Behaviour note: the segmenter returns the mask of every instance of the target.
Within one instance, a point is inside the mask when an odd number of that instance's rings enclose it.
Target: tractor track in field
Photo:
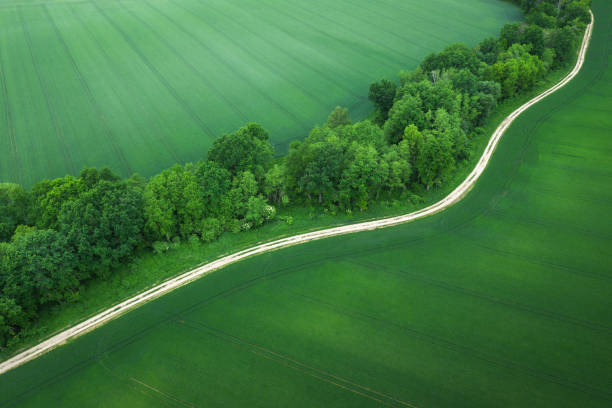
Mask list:
[[[285,29],[277,24],[277,21],[271,20],[265,15],[258,15],[258,18],[266,22],[266,25],[273,27],[287,37],[298,43],[304,44],[302,39],[298,37],[293,33]],[[334,81],[329,75],[313,66],[306,61],[300,61],[288,51],[281,50],[282,52],[291,57],[297,62],[311,67],[312,70],[320,74],[325,78],[331,81]],[[340,64],[345,68],[347,72],[352,71],[369,80],[372,76],[359,69],[358,65],[350,66],[343,62]],[[338,40],[322,31],[313,25],[308,25],[302,21],[293,17],[295,21],[307,27],[331,40],[334,40],[342,45]],[[246,23],[242,28],[250,33],[254,36],[257,36],[272,45],[272,42],[268,39],[247,28]],[[357,93],[349,89],[349,87],[341,84],[336,83],[335,86],[347,90],[347,92],[353,95],[358,95]],[[321,54],[325,59],[329,59],[322,52],[307,45],[307,48]],[[234,8],[235,10],[242,11],[242,9],[230,3],[229,6]],[[353,50],[355,54],[361,56],[364,55],[360,52]],[[383,63],[388,67],[393,69],[393,66],[388,63]],[[341,74],[343,78],[348,78],[346,74]],[[362,98],[362,96],[357,97]]]
[[[425,45],[423,40],[418,38],[416,40],[414,36],[408,37],[399,34],[392,29],[384,29],[383,31],[387,36],[394,37],[400,41],[411,45],[420,50],[425,52],[426,54],[430,52],[431,48],[429,46]],[[338,7],[333,7],[334,3],[330,2],[323,5],[319,4],[314,4],[317,10],[325,13],[328,9],[320,10],[324,7],[327,7],[335,13],[343,14],[343,10],[339,10]],[[352,15],[351,18],[362,22],[366,28],[371,22],[362,16]],[[382,13],[369,10],[363,6],[350,4],[345,7],[353,7],[368,11],[373,15],[377,14],[381,17]],[[382,17],[387,21],[398,21],[397,19],[387,16]],[[434,34],[433,34],[428,37],[435,38],[440,38]],[[414,32],[422,32],[422,30],[415,29]]]
[[[71,4],[69,7],[71,14],[84,30],[92,41],[96,44],[98,50],[104,59],[109,65],[117,78],[126,79],[124,74],[118,67],[115,60],[111,58],[101,42],[96,36],[90,28],[83,20],[82,16],[74,10],[74,8]],[[180,159],[173,145],[169,141],[167,137],[161,134],[154,132],[154,134],[159,143],[162,144],[169,153],[175,162],[180,162]],[[140,107],[142,107],[147,119],[150,123],[155,123],[156,120],[146,108],[142,100],[142,96],[138,100]],[[126,107],[126,111],[129,113],[129,117],[135,121],[133,115],[131,114],[132,110]],[[138,92],[134,92],[134,94],[139,94]],[[145,133],[143,130],[141,133]]]
[[[103,126],[103,131],[113,150],[115,155],[117,156],[125,174],[132,174],[132,169],[123,151],[119,145],[115,134],[112,130],[102,108],[96,99],[95,96],[71,52],[62,34],[48,9],[47,5],[44,5],[43,8],[45,15],[70,62],[72,68],[87,97],[87,98]]]
[[[303,13],[316,16],[322,20],[325,20],[335,26],[341,27],[348,32],[357,37],[361,37],[376,47],[379,47],[387,50],[391,56],[397,54],[418,65],[421,61],[415,57],[396,50],[386,44],[374,39],[350,26],[350,25],[333,20],[332,18],[314,10],[302,7],[301,5],[293,4],[295,8],[301,10]],[[397,36],[397,34],[387,30],[381,30],[393,36]],[[406,41],[404,38],[398,37],[402,41]],[[356,16],[352,18],[358,19]],[[403,61],[404,65],[405,61]]]
[[[612,276],[610,275],[594,272],[586,271],[580,268],[564,265],[545,259],[537,258],[517,252],[496,248],[483,243],[475,238],[462,234],[460,239],[469,244],[506,258],[511,259],[517,259],[531,264],[550,268],[585,277],[607,281],[608,280],[612,280]]]
[[[270,9],[286,18],[284,19],[292,20],[305,27],[336,43],[340,45],[340,49],[350,49],[353,54],[359,57],[366,57],[363,50],[360,49],[350,42],[342,40],[315,24],[308,22],[301,18],[295,16],[281,9],[272,8]],[[399,59],[394,58],[392,54],[388,55],[376,54],[372,52],[367,56],[370,60],[374,60],[378,63],[395,70],[397,65],[401,65],[402,63]],[[258,15],[258,17],[265,21],[294,39],[298,40],[300,39],[278,24],[279,18],[275,21],[270,21],[269,17],[263,15]],[[354,72],[363,72],[357,69]]]
[[[98,12],[123,39],[132,50],[141,60],[149,70],[167,90],[193,121],[206,134],[212,139],[215,139],[215,134],[209,126],[202,120],[193,107],[189,105],[185,99],[181,97],[180,93],[175,89],[155,66],[151,62],[141,50],[137,46],[132,39],[116,22],[112,20],[96,1],[92,2],[92,3]]]
[[[278,77],[292,86],[305,96],[321,106],[325,106],[327,102],[321,97],[310,91],[305,87],[286,75],[282,70],[275,66],[275,63],[264,57],[264,56],[250,50],[239,42],[234,39],[223,30],[206,20],[199,18],[205,25],[234,46],[235,47],[251,57],[252,61],[255,61],[267,70],[274,73]]]
[[[198,37],[184,28],[166,15],[158,11],[181,30],[186,35],[215,57],[217,61],[227,68],[231,72],[240,80],[247,84],[252,89],[263,98],[267,100],[297,124],[307,130],[309,127],[305,121],[294,112],[288,109],[282,104],[265,92],[250,79],[236,70],[236,68],[221,55],[210,47]],[[169,0],[169,1],[189,14],[194,15],[192,12],[179,3]],[[201,18],[197,18],[205,22]]]
[[[7,133],[10,144],[10,149],[15,162],[16,181],[23,183],[23,177],[18,148],[15,136],[15,130],[13,121],[13,117],[8,90],[6,82],[5,67],[4,60],[0,49],[0,86],[4,103],[5,117],[7,128]]]
[[[574,68],[557,84],[522,105],[504,119],[494,132],[476,166],[466,179],[449,194],[438,202],[422,209],[408,214],[300,234],[257,245],[226,256],[206,264],[173,278],[116,305],[70,328],[63,331],[1,363],[0,364],[0,375],[39,356],[58,346],[85,334],[133,309],[219,269],[247,258],[282,248],[330,237],[372,230],[403,224],[441,212],[460,201],[474,186],[485,170],[502,136],[516,118],[529,108],[565,86],[579,73],[582,68],[591,37],[595,18],[591,12],[591,22],[586,28]]]
[[[400,2],[400,4],[394,3],[389,3],[390,0],[381,0],[388,4],[403,10],[413,12],[414,9],[418,9],[422,11],[428,11],[428,9],[423,8],[421,2],[414,3],[408,8]],[[470,22],[469,22],[457,15],[455,12],[453,15],[452,24],[456,27],[463,25],[465,27],[475,28],[477,26]],[[427,17],[433,13],[430,12],[423,15],[423,20],[418,20],[412,19],[412,21],[419,21],[428,20],[428,24],[435,26],[439,24],[436,20]],[[446,27],[449,29],[456,33],[457,33],[456,28],[452,28]],[[457,8],[451,5],[445,4],[444,7]],[[512,20],[512,18],[506,13],[508,20]],[[454,13],[450,9],[445,11],[449,13]],[[479,38],[483,38],[481,33]]]
[[[181,320],[180,324],[191,329],[203,332],[226,343],[246,348],[258,356],[268,359],[309,376],[356,394],[376,401],[386,406],[393,407],[399,405],[403,407],[418,408],[414,404],[401,400],[396,397],[373,389],[369,387],[355,382],[339,375],[313,366],[309,363],[298,360],[256,343],[252,340],[244,338],[217,328],[212,327],[202,322],[191,320]]]
[[[39,65],[32,48],[32,41],[30,33],[26,26],[23,15],[22,9],[20,6],[17,10],[21,26],[28,49],[29,54],[31,58],[32,66],[34,70],[45,101],[50,118],[53,125],[60,149],[69,168],[72,174],[77,174],[76,168],[65,139],[64,131],[59,121],[58,116],[49,93],[48,86],[43,79]]]
[[[436,45],[434,49],[442,49],[449,44],[441,37],[433,33],[429,33],[414,26],[420,22],[421,23],[424,21],[408,15],[408,18],[412,17],[410,22],[401,20],[395,17],[395,15],[391,16],[377,9],[372,9],[360,4],[351,4],[350,0],[339,0],[346,4],[346,7],[353,7],[361,9],[367,12],[367,13],[380,16],[385,21],[392,21],[401,26],[407,23],[412,24],[412,29],[417,33],[423,35],[415,41],[411,39],[409,40],[402,36],[401,39],[405,41],[409,41],[411,44],[422,47],[421,44],[424,44],[427,39],[433,39],[439,42],[439,45]],[[430,19],[429,26],[434,26],[438,25]],[[430,53],[428,50],[430,46],[428,45],[422,48]],[[453,30],[455,35],[459,35],[458,30]]]
[[[336,87],[342,90],[348,94],[358,99],[363,99],[363,96],[354,91],[349,87],[335,81],[331,78],[329,74],[320,69],[317,68],[306,59],[300,59],[290,52],[269,40],[257,32],[249,28],[247,24],[236,23],[240,24],[240,28],[248,33],[249,36],[258,38],[269,46],[272,47],[277,47],[277,50],[293,61],[298,65],[304,66],[329,82],[334,87]],[[306,91],[302,85],[298,85],[294,80],[286,79],[290,81],[304,93],[308,92],[308,93],[313,99],[317,98],[317,102],[323,105],[327,105],[327,101],[322,101],[317,97],[310,92]],[[207,7],[231,22],[231,17],[226,14],[212,5]],[[252,55],[252,52],[245,48],[237,44],[244,51]],[[229,41],[236,42],[226,35],[228,34],[223,34]],[[203,20],[199,15],[192,13],[196,17]],[[266,62],[267,67],[273,64]],[[274,70],[278,73],[277,68],[269,68]],[[348,71],[349,71],[349,67],[344,67]]]
[[[569,388],[590,395],[594,395],[612,401],[612,394],[609,390],[586,383],[567,378],[556,372],[551,372],[543,368],[529,366],[525,364],[490,352],[486,352],[476,346],[467,345],[441,336],[433,335],[409,325],[403,324],[385,319],[366,313],[349,308],[340,306],[330,301],[288,290],[296,297],[328,309],[350,318],[364,322],[375,322],[381,325],[406,333],[411,337],[425,343],[440,347],[456,353],[478,359],[490,365],[518,371],[547,382]]]
[[[374,49],[379,48],[386,49],[389,53],[389,55],[393,55],[397,54],[406,59],[405,61],[401,61],[404,65],[408,60],[418,65],[421,61],[415,57],[396,50],[384,43],[375,40],[347,25],[334,20],[318,12],[296,5],[295,8],[300,10],[304,13],[311,15],[317,16],[319,19],[328,21],[333,26],[341,27],[348,32],[357,38],[361,38],[374,45]],[[282,11],[275,9],[279,13]],[[281,13],[285,15],[285,11]]]
[[[455,293],[496,304],[517,311],[529,313],[568,324],[582,327],[602,333],[609,336],[612,335],[612,327],[603,324],[598,322],[577,318],[564,314],[536,307],[526,304],[520,303],[509,298],[502,298],[494,296],[486,292],[482,292],[428,277],[421,274],[408,271],[396,266],[388,266],[373,262],[349,260],[349,262],[362,267],[379,270],[384,273],[407,280],[415,281],[450,292]]]
[[[124,2],[120,2],[121,6],[151,32],[170,50],[209,88],[210,88],[217,97],[225,102],[231,108],[235,115],[239,117],[244,122],[248,122],[248,115],[244,112],[211,81],[206,76],[202,71],[198,69],[190,62],[171,44],[145,21],[131,10],[125,7]],[[155,11],[171,22],[180,29],[183,30],[183,26],[177,25],[175,21],[170,19],[167,15],[163,13],[156,7],[147,1],[144,1],[143,4]]]

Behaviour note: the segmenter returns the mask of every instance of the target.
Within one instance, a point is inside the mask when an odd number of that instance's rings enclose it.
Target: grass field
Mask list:
[[[371,108],[366,96],[369,84],[382,77],[394,77],[399,70],[416,66],[423,56],[457,40],[473,45],[485,37],[497,34],[503,23],[520,18],[517,8],[501,1],[409,0],[384,0],[374,5],[366,0],[304,1],[147,0],[143,1],[3,0],[0,5],[0,179],[30,186],[41,179],[78,173],[83,166],[108,166],[125,177],[136,171],[147,177],[175,163],[202,159],[213,139],[250,121],[258,121],[268,129],[279,153],[287,152],[289,141],[304,137],[314,124],[323,122],[336,104],[350,107],[355,117],[363,117]]]
[[[0,378],[0,406],[181,406],[342,407],[346,406],[445,407],[610,407],[612,398],[612,222],[608,215],[612,198],[609,186],[612,179],[612,67],[608,67],[612,44],[612,4],[604,0],[595,0],[596,29],[583,72],[563,90],[528,111],[506,134],[483,178],[463,202],[439,215],[401,227],[315,242],[260,256],[218,272],[158,300]]]

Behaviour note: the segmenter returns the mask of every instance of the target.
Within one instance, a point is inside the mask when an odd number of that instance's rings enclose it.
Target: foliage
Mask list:
[[[441,52],[437,54],[431,54],[427,56],[421,64],[421,69],[427,73],[440,72],[444,70],[452,68],[459,69],[466,69],[473,73],[477,73],[480,65],[480,62],[476,54],[464,44],[454,44],[447,47]]]
[[[19,185],[11,183],[0,183],[0,241],[6,241],[10,239],[18,225],[26,223],[28,218],[29,202],[29,194]]]
[[[276,164],[266,173],[264,186],[263,190],[269,201],[279,205],[285,205],[288,203],[287,184],[287,170],[283,164]]]
[[[276,214],[275,208],[267,203],[265,199],[261,196],[251,196],[248,200],[247,207],[247,211],[244,220],[252,227],[261,226],[265,222],[270,220],[274,218]]]
[[[218,219],[214,218],[207,218],[202,221],[201,228],[202,231],[201,238],[203,242],[208,243],[214,241],[221,235],[223,231],[223,227],[221,223]]]
[[[142,196],[122,181],[113,181],[101,180],[85,191],[76,199],[66,203],[62,207],[58,218],[59,224],[59,232],[65,236],[76,254],[83,276],[91,272],[102,274],[108,273],[123,261],[129,258],[142,239],[141,235],[143,227],[143,215]]]
[[[400,140],[405,128],[409,125],[413,125],[422,130],[425,126],[426,117],[422,109],[423,103],[418,95],[406,94],[394,104],[389,114],[389,118],[384,125],[384,130],[387,141],[391,144],[396,143]]]
[[[501,84],[502,94],[503,98],[508,98],[512,97],[517,93],[531,89],[536,82],[544,75],[545,71],[544,63],[535,55],[530,54],[530,45],[513,44],[508,50],[500,55],[497,62],[486,70],[485,79],[496,81]]]
[[[204,200],[194,172],[186,170],[181,165],[175,165],[172,169],[166,170],[151,179],[144,192],[144,212],[146,232],[148,237],[152,242],[164,239],[168,241],[176,237],[185,238],[194,233],[198,233],[197,229],[204,215]]]
[[[269,142],[269,134],[258,124],[254,123],[250,123],[233,133],[228,134],[216,139],[208,153],[208,160],[215,162],[235,176],[244,171],[249,171],[255,176],[258,181],[262,181],[266,172],[270,165],[274,154],[273,149]]]
[[[349,112],[347,108],[343,108],[338,105],[330,114],[326,123],[326,127],[327,126],[331,128],[335,128],[339,126],[348,125],[352,124],[348,116]]]
[[[386,79],[383,79],[370,85],[368,96],[369,100],[373,103],[379,114],[380,118],[383,122],[387,119],[389,111],[393,105],[396,94],[397,86],[394,82]]]

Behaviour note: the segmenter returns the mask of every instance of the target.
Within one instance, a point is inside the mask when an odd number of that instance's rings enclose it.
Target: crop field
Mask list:
[[[289,141],[304,137],[316,123],[323,123],[335,105],[350,106],[354,118],[365,116],[372,107],[367,100],[368,84],[383,77],[394,77],[400,69],[414,68],[424,56],[457,40],[473,45],[487,36],[496,35],[503,23],[520,19],[520,12],[506,2],[483,0],[383,0],[375,4],[365,0],[284,0],[150,0],[140,1],[2,0],[0,10],[0,181],[20,182],[27,187],[42,179],[78,173],[84,166],[106,166],[126,177],[135,172],[149,176],[176,163],[202,159],[213,139],[250,121],[261,122],[269,131],[279,153],[287,152]]]
[[[606,0],[594,0],[595,32],[583,71],[565,88],[527,111],[506,133],[482,179],[463,201],[438,215],[398,227],[317,241],[255,257],[210,275],[150,303],[62,347],[0,377],[0,407],[393,407],[543,407],[611,407],[612,403],[612,221],[610,214],[612,171],[612,3]]]

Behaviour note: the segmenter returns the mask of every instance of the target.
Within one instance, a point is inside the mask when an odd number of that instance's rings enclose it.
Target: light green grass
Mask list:
[[[607,152],[612,152],[612,70],[609,66],[612,6],[603,0],[593,1],[597,24],[584,69],[565,89],[530,109],[508,130],[483,177],[465,200],[439,215],[394,228],[323,240],[266,254],[226,268],[146,305],[77,340],[0,377],[0,406],[198,406],[311,407],[315,406],[522,407],[609,407],[612,401],[612,295],[612,223],[608,217],[612,168]]]
[[[278,153],[285,153],[291,140],[305,137],[315,123],[322,123],[335,105],[349,106],[355,119],[365,116],[372,109],[366,94],[370,83],[383,77],[393,78],[400,69],[414,68],[423,56],[457,40],[473,45],[486,36],[496,35],[503,23],[521,18],[518,10],[505,2],[480,0],[460,1],[384,0],[375,4],[364,0],[304,1],[145,0],[95,1],[7,0],[0,3],[0,139],[0,181],[20,182],[27,187],[42,179],[78,173],[84,166],[108,166],[125,177],[136,171],[148,177],[174,164],[202,159],[213,139],[250,121],[260,122],[269,130]]]

